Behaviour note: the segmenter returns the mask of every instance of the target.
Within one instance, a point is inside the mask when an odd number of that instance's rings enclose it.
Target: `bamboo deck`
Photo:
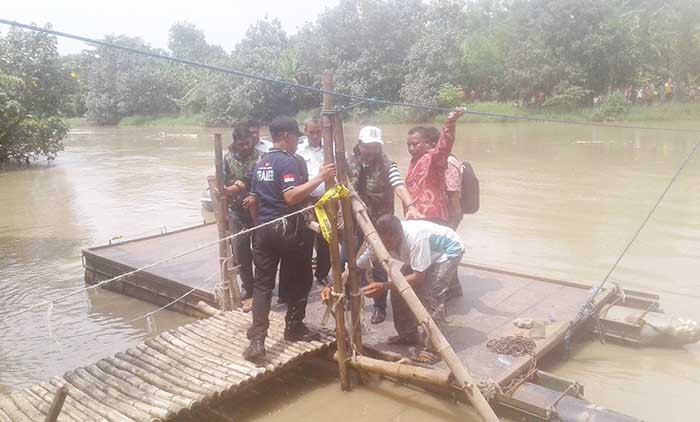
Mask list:
[[[590,295],[589,286],[490,270],[477,267],[462,267],[459,274],[465,296],[451,300],[448,304],[448,322],[443,328],[443,332],[471,373],[477,378],[503,382],[509,380],[528,367],[528,357],[515,358],[494,354],[485,347],[487,340],[522,332],[511,323],[518,318],[534,318],[552,321],[546,328],[547,337],[537,341],[537,354],[538,360],[562,343],[566,330],[575,319],[578,311]],[[215,279],[205,285],[200,282],[216,270],[217,250],[215,246],[200,251],[181,260],[154,267],[143,273],[130,276],[127,280],[110,283],[105,287],[163,306],[196,286],[198,290],[174,309],[198,316],[196,301],[203,300],[216,307],[213,294]],[[88,281],[108,278],[153,262],[216,239],[216,225],[204,225],[132,241],[88,249],[83,252]],[[395,333],[391,319],[390,305],[387,321],[378,325],[369,324],[372,308],[371,301],[366,300],[364,306],[365,328],[364,341],[370,347],[383,352],[402,354],[406,348],[389,345],[384,340]],[[318,295],[312,292],[309,301],[306,321],[314,326],[319,324],[326,307],[320,303]],[[600,307],[610,299],[615,292],[608,290],[598,296],[596,307]],[[283,311],[284,307],[277,306],[272,310]]]
[[[213,317],[191,323],[148,340],[140,346],[101,360],[95,364],[69,371],[61,377],[0,397],[0,422],[32,422],[43,421],[58,388],[64,385],[68,387],[68,395],[58,418],[58,422],[128,422],[169,421],[206,407],[215,406],[312,355],[319,353],[330,346],[335,339],[325,333],[321,341],[308,343],[284,341],[282,333],[285,321],[277,315],[272,316],[267,344],[267,354],[260,367],[241,359],[242,350],[247,346],[245,331],[251,323],[249,314],[234,311],[219,314]]]

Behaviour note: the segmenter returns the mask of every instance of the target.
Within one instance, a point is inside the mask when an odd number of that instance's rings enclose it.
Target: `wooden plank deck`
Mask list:
[[[459,268],[464,297],[452,299],[448,304],[448,322],[443,328],[445,335],[474,377],[504,382],[528,367],[528,357],[515,358],[497,355],[486,348],[487,340],[525,332],[512,325],[516,318],[536,318],[550,321],[546,328],[547,338],[537,341],[537,358],[541,358],[562,342],[566,330],[590,295],[589,286],[472,267]],[[196,314],[196,301],[204,299],[215,307],[213,298],[214,280],[205,285],[201,283],[216,267],[218,256],[216,246],[200,251],[181,260],[154,267],[142,274],[137,274],[122,282],[110,283],[107,287],[163,306],[196,286],[197,291],[175,309]],[[156,261],[216,239],[216,227],[208,224],[157,236],[84,250],[85,269],[96,274],[96,279],[105,279]],[[407,348],[388,344],[384,341],[394,333],[390,308],[387,321],[378,325],[369,324],[372,308],[371,300],[365,300],[364,312],[367,331],[364,336],[367,345],[378,350],[403,354]],[[319,325],[326,307],[321,304],[317,292],[313,291],[310,296],[306,321],[312,325]],[[611,289],[598,296],[597,306],[602,306],[614,293]],[[284,306],[273,306],[273,311],[284,312]]]
[[[30,422],[43,421],[58,388],[64,385],[68,387],[68,394],[58,422],[143,422],[170,421],[201,408],[215,406],[313,355],[317,354],[331,346],[335,339],[327,333],[323,333],[322,340],[313,342],[289,342],[283,339],[284,319],[273,314],[267,342],[267,355],[259,366],[242,359],[241,354],[248,343],[245,332],[251,322],[250,314],[234,311],[191,323],[148,340],[143,344],[88,366],[69,371],[63,376],[0,397],[0,422]]]

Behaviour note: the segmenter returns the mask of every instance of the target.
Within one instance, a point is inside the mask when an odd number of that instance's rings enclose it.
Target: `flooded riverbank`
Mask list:
[[[530,124],[460,124],[455,154],[473,163],[482,186],[482,207],[478,215],[466,216],[459,231],[468,247],[465,261],[557,278],[595,283],[601,281],[699,135]],[[211,135],[215,130],[178,128],[174,133],[165,128],[85,128],[72,131],[65,150],[52,165],[39,164],[30,168],[0,172],[0,318],[19,309],[83,287],[80,250],[112,239],[158,233],[163,226],[171,229],[200,222],[199,198],[212,168]],[[0,384],[5,390],[25,386],[134,345],[149,336],[189,320],[168,310],[158,313],[151,324],[146,321],[128,322],[154,309],[152,305],[97,289],[0,323]],[[577,348],[572,359],[553,368],[555,373],[583,382],[590,400],[647,420],[690,420],[698,409],[692,398],[700,392],[700,348],[696,345],[680,350],[633,350],[614,345],[590,343]],[[626,287],[660,294],[666,311],[700,321],[700,283],[695,276],[700,258],[700,188],[695,181],[700,174],[700,158],[695,157],[611,278]],[[355,415],[361,420],[360,406],[366,406],[366,418],[424,420],[432,414],[438,419],[453,419],[449,414],[423,413],[408,388],[386,386],[347,395],[339,402],[338,415]],[[278,405],[261,401],[267,412],[245,415],[245,419],[283,420],[340,394],[335,381],[313,382],[308,393]],[[398,161],[405,174],[408,158],[403,141],[408,125],[384,125],[387,153]],[[354,140],[358,127],[346,126],[346,140]]]

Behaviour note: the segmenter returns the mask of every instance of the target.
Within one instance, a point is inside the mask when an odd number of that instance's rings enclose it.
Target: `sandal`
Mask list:
[[[440,357],[434,353],[426,349],[411,347],[408,352],[408,356],[412,361],[423,364],[429,365],[433,365],[441,361]]]
[[[411,346],[415,345],[419,343],[417,336],[402,336],[396,335],[398,336],[391,336],[387,339],[387,343],[393,345],[404,345]]]

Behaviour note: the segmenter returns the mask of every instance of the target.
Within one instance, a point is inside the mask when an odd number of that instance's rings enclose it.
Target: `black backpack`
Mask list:
[[[461,201],[462,210],[464,214],[474,214],[479,210],[480,204],[480,191],[478,179],[473,168],[467,161],[462,162]]]

